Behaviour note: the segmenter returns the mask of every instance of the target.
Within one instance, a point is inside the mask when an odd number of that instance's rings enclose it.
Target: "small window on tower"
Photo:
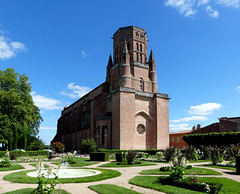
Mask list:
[[[140,54],[140,61],[142,64],[142,54]]]
[[[130,42],[128,42],[127,45],[128,50],[130,50]]]
[[[136,61],[138,61],[139,60],[138,53],[136,55]]]
[[[141,77],[140,82],[140,91],[143,91],[143,79]]]
[[[142,44],[140,44],[140,50],[142,53]]]
[[[138,43],[136,43],[137,51],[139,50],[139,47]]]

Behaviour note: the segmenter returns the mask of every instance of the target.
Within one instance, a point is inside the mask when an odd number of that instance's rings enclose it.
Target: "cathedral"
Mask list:
[[[80,144],[83,139],[94,138],[99,148],[128,150],[131,149],[164,149],[168,147],[169,143],[169,98],[167,94],[158,93],[156,64],[152,50],[148,59],[147,54],[147,35],[144,29],[134,26],[120,28],[113,34],[113,58],[110,54],[106,70],[106,81],[69,106],[64,108],[58,122],[57,133],[52,142],[58,141],[64,144],[66,151],[79,150]]]

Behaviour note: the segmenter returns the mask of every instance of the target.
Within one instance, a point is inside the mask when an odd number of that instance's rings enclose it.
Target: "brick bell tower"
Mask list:
[[[157,93],[158,89],[157,82],[156,63],[153,54],[152,49],[150,53],[149,61],[147,61],[147,36],[145,30],[135,26],[130,26],[126,27],[120,28],[113,34],[113,60],[110,54],[107,70],[107,80],[111,86],[112,91],[113,90],[118,87],[127,87],[134,88],[137,90],[149,92],[153,93]],[[112,73],[114,69],[118,69],[118,76],[116,73]],[[139,68],[143,68],[140,73]]]
[[[156,64],[152,49],[150,53],[149,60],[147,60],[147,37],[146,32],[144,29],[134,26],[128,26],[126,27],[120,28],[113,34],[113,57],[110,55],[107,67],[107,71],[106,82],[109,94],[106,99],[108,111],[112,113],[111,139],[113,149],[151,149],[153,148],[160,149],[168,147],[169,125],[169,110],[168,103],[169,99],[167,94],[158,93],[157,77],[156,68]]]

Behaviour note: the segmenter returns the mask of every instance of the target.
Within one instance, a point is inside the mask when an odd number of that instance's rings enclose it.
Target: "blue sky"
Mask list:
[[[63,107],[68,105],[75,101],[87,92],[105,81],[106,70],[109,54],[112,54],[112,36],[119,27],[134,25],[146,29],[148,38],[148,53],[152,48],[157,63],[158,89],[160,93],[167,93],[171,97],[170,104],[170,131],[188,130],[199,123],[203,126],[216,122],[221,117],[239,117],[240,97],[240,81],[239,77],[240,67],[240,21],[240,0],[158,0],[146,1],[140,0],[102,1],[96,0],[88,1],[72,0],[68,1],[54,0],[49,1],[9,0],[0,2],[0,69],[13,68],[20,74],[24,73],[30,78],[32,89],[32,94],[35,104],[39,106],[44,121],[41,125],[40,132],[40,137],[47,145],[56,133],[57,121],[61,114]]]

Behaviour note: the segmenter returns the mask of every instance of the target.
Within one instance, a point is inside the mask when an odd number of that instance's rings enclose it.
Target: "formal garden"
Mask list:
[[[240,193],[240,177],[237,172],[239,163],[237,154],[239,153],[239,146],[235,144],[228,145],[213,145],[189,146],[184,149],[168,148],[164,150],[158,150],[154,149],[148,150],[113,150],[97,149],[96,144],[92,139],[82,141],[81,150],[82,156],[76,152],[62,153],[64,145],[60,143],[56,142],[51,146],[53,153],[47,150],[35,151],[25,151],[21,150],[13,151],[1,151],[0,154],[0,186],[3,191],[8,190],[4,193],[77,193],[78,189],[100,193],[136,193],[148,192],[151,193],[157,192],[172,193]],[[11,189],[5,189],[6,180],[11,183]],[[22,189],[14,189],[14,185]],[[88,187],[83,183],[89,183]],[[101,180],[101,184],[97,183]]]

